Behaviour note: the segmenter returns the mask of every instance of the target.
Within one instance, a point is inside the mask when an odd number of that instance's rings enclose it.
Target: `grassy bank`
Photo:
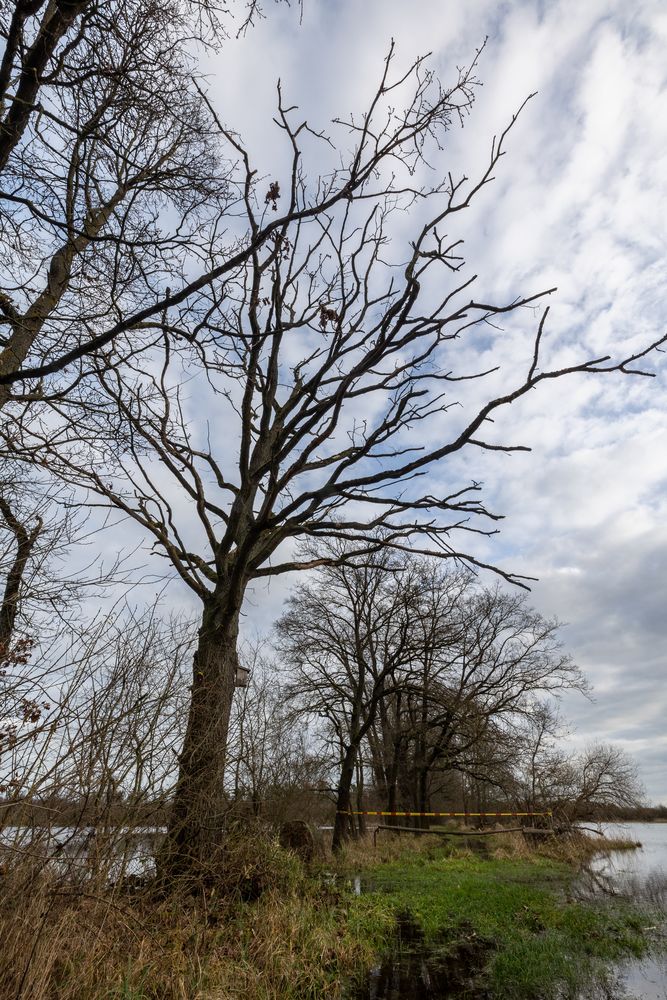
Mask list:
[[[464,845],[449,846],[434,838],[387,840],[374,852],[370,844],[353,845],[332,874],[332,859],[322,859],[310,872],[274,843],[246,837],[230,847],[221,882],[204,892],[159,902],[148,894],[108,889],[91,881],[76,892],[54,883],[44,869],[4,872],[0,913],[0,996],[46,1000],[232,1000],[306,1000],[352,994],[351,981],[393,943],[397,919],[408,914],[429,948],[444,954],[455,952],[462,942],[476,942],[481,983],[499,997],[555,997],[559,988],[583,982],[605,961],[644,952],[647,916],[616,899],[584,904],[567,895],[580,859],[602,845],[588,840],[529,851],[519,838],[507,838],[480,853]],[[347,877],[360,872],[368,891],[355,896]]]
[[[576,862],[595,852],[586,839],[562,845],[545,845],[540,851],[528,851],[521,845],[504,844],[481,855],[456,848],[431,847],[420,855],[406,855],[368,866],[365,874],[374,892],[370,895],[393,907],[396,913],[408,914],[422,933],[424,942],[433,957],[455,953],[467,941],[472,962],[477,954],[479,990],[499,998],[545,998],[570,995],[601,976],[610,962],[644,954],[651,945],[645,929],[656,917],[617,897],[581,901],[571,893],[577,872]]]
[[[79,888],[55,882],[44,866],[36,862],[5,870],[0,877],[0,997],[27,1000],[205,1000],[309,1000],[339,996],[352,971],[368,967],[393,934],[394,914],[391,904],[358,906],[346,882],[339,885],[316,870],[307,872],[299,860],[272,841],[259,837],[245,836],[230,840],[219,877],[204,890],[178,893],[167,899],[156,898],[150,891],[116,887],[113,891],[92,876]]]

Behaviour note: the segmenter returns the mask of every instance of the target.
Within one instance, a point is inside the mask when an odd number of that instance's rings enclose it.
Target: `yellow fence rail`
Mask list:
[[[525,812],[514,811],[482,812],[434,812],[407,811],[339,810],[339,815],[362,816],[393,817],[468,818],[479,818],[526,817],[535,816],[551,818],[553,814],[551,810],[539,812],[535,811]]]

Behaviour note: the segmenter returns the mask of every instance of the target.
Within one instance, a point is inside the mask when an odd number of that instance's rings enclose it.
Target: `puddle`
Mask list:
[[[352,891],[355,896],[359,896],[378,891],[390,891],[382,886],[378,885],[377,880],[364,873],[360,873],[352,875],[342,875],[335,873],[326,872],[320,877],[325,886],[336,887],[343,887]]]
[[[426,945],[422,931],[407,914],[399,916],[394,947],[346,995],[346,1000],[434,1000],[461,1000],[474,997],[478,1000],[490,1000],[490,995],[480,989],[474,979],[486,960],[491,945],[466,928],[459,929],[456,944],[438,946]]]

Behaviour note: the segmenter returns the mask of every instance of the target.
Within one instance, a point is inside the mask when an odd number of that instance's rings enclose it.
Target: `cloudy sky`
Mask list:
[[[549,319],[546,349],[552,360],[614,355],[662,336],[666,323],[665,243],[667,239],[667,63],[667,12],[661,2],[486,2],[482,0],[305,0],[301,24],[298,9],[266,4],[266,20],[204,61],[212,99],[221,117],[241,133],[261,174],[279,177],[282,161],[280,137],[272,124],[277,81],[280,77],[287,104],[296,104],[314,127],[363,108],[374,91],[391,38],[396,42],[398,66],[430,51],[429,62],[447,85],[487,37],[478,70],[481,83],[472,115],[432,166],[434,170],[473,173],[484,167],[492,140],[529,93],[537,91],[513,131],[501,170],[461,223],[467,256],[487,293],[504,298],[558,285]],[[458,475],[483,480],[493,508],[505,514],[501,535],[480,546],[479,553],[512,570],[539,577],[531,599],[540,612],[561,618],[565,643],[595,686],[594,702],[569,697],[564,705],[577,741],[616,740],[637,758],[650,798],[667,802],[666,666],[667,628],[667,405],[664,355],[652,362],[657,379],[574,379],[544,388],[503,418],[504,439],[532,446],[530,455],[461,455]],[[247,627],[264,627],[279,611],[288,581],[256,589],[247,602]],[[505,365],[525,366],[531,348],[521,330],[506,329]]]

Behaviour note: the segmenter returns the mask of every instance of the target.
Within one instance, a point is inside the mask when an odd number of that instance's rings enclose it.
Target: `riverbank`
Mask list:
[[[437,991],[425,992],[436,982],[452,996],[523,998],[573,996],[604,977],[608,964],[647,954],[652,944],[648,930],[656,915],[624,899],[614,897],[578,898],[577,883],[580,866],[600,849],[630,849],[636,845],[626,841],[595,842],[579,836],[529,849],[517,838],[500,838],[501,844],[468,849],[432,848],[425,857],[406,855],[366,868],[365,875],[374,896],[391,905],[408,927],[408,941],[401,940],[385,952],[384,973],[394,981],[392,996],[400,996],[400,981],[411,982],[412,995],[437,996]],[[353,998],[385,996],[377,981],[361,983]],[[419,961],[413,961],[412,941]]]
[[[0,973],[0,995],[47,1000],[121,1000],[311,1000],[370,996],[366,970],[378,966],[378,956],[395,955],[398,933],[403,951],[426,955],[454,986],[475,977],[476,994],[504,998],[554,997],[599,975],[607,962],[646,953],[651,943],[646,929],[653,921],[647,910],[620,899],[582,900],[575,895],[577,872],[581,862],[605,846],[598,837],[527,847],[519,835],[453,845],[431,838],[390,838],[373,851],[372,843],[354,844],[336,864],[324,858],[308,870],[274,843],[246,837],[230,848],[223,881],[203,894],[157,902],[147,893],[89,885],[75,893],[51,884],[44,872],[21,885],[5,874],[0,922],[3,944]]]

